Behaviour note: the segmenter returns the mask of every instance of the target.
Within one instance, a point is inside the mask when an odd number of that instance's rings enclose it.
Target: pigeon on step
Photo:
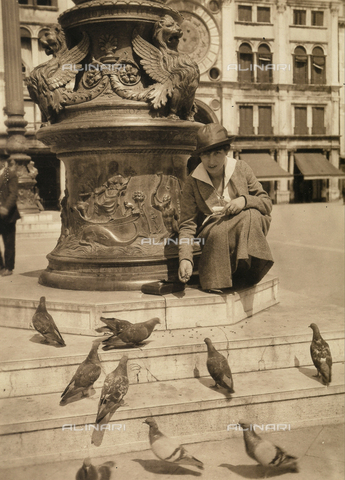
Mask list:
[[[108,350],[120,347],[129,346],[133,346],[137,345],[141,343],[150,336],[153,331],[155,327],[161,321],[155,317],[145,322],[141,322],[130,326],[124,330],[118,335],[113,335],[102,342],[104,343],[103,350]]]
[[[111,480],[111,469],[115,464],[111,461],[105,462],[104,464],[97,466],[92,465],[90,458],[86,458],[83,462],[83,466],[79,469],[76,475],[76,480]]]
[[[250,424],[244,421],[240,421],[239,423],[243,430],[244,439],[246,451],[249,456],[260,464],[265,467],[272,468],[282,471],[298,472],[298,467],[297,458],[287,454],[284,450],[268,441],[261,438],[252,428]]]
[[[115,318],[110,318],[100,317],[101,321],[107,325],[96,329],[97,332],[102,333],[100,332],[111,333],[116,336],[118,335],[128,327],[133,325],[132,323],[126,320],[123,320]]]
[[[317,377],[321,376],[322,383],[328,386],[332,379],[332,358],[330,348],[328,344],[322,337],[318,327],[314,322],[308,326],[313,330],[313,336],[312,341],[310,347],[310,351],[312,360],[318,372],[315,376]]]
[[[148,424],[150,428],[149,433],[149,438],[151,447],[154,454],[160,459],[174,464],[195,466],[200,469],[203,469],[203,463],[188,453],[186,449],[175,440],[167,437],[159,430],[156,420],[152,417],[146,419],[144,423]]]
[[[127,373],[127,364],[128,358],[125,354],[121,359],[116,369],[106,376],[99,401],[96,423],[100,423],[110,412],[113,413],[118,409],[123,398],[126,394],[129,387],[129,383]]]
[[[34,327],[45,339],[48,343],[55,342],[63,346],[67,346],[66,345],[52,317],[47,311],[46,306],[46,300],[44,296],[40,297],[40,301],[35,313],[32,319],[32,323]]]
[[[92,342],[92,347],[86,359],[80,364],[70,382],[62,394],[61,397],[60,405],[65,405],[68,399],[75,396],[80,393],[84,396],[87,396],[88,391],[99,377],[101,373],[101,363],[97,351],[102,339],[97,339]]]
[[[231,371],[227,359],[214,348],[212,342],[209,338],[205,338],[204,342],[206,343],[208,351],[207,364],[207,368],[211,376],[215,382],[215,388],[219,385],[224,388],[230,393],[234,393],[234,386]]]

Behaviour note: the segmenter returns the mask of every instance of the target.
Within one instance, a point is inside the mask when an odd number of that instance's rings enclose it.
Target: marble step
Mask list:
[[[278,369],[234,374],[235,393],[231,397],[222,390],[211,388],[213,381],[208,377],[168,381],[158,381],[147,384],[135,384],[130,386],[123,405],[115,412],[109,424],[104,425],[102,430],[93,427],[97,410],[100,389],[91,397],[60,407],[58,393],[0,399],[0,455],[4,466],[26,465],[110,455],[115,451],[118,453],[148,449],[148,426],[142,423],[147,416],[156,416],[162,431],[184,443],[226,439],[238,434],[235,425],[241,417],[265,430],[294,429],[303,426],[338,423],[344,419],[344,363],[336,363],[333,367],[333,380],[329,387],[322,385],[319,380],[311,376],[315,373],[315,367]]]
[[[206,337],[211,338],[216,348],[228,358],[233,373],[240,373],[312,365],[310,353],[311,330],[302,325],[297,335],[285,334],[282,325],[261,326],[262,337],[250,337],[258,320],[250,319],[233,326],[219,326],[154,332],[144,345],[138,348],[103,351],[100,346],[99,351],[103,372],[94,387],[101,386],[107,373],[113,370],[124,353],[129,355],[128,372],[130,384],[145,383],[192,378],[196,374],[203,376],[207,375],[206,363],[207,351],[204,341]],[[66,347],[60,348],[40,343],[42,337],[35,331],[1,328],[0,333],[4,341],[0,359],[0,398],[45,394],[62,392],[71,379],[80,363],[85,359],[91,346],[92,338],[83,336],[65,335]],[[333,331],[332,325],[322,325],[324,337],[330,344],[334,362],[341,362],[344,357],[344,334],[343,330]],[[304,329],[309,333],[301,333]],[[13,348],[14,344],[21,348]]]
[[[26,329],[30,328],[31,320],[41,296],[45,296],[48,311],[53,317],[61,333],[66,333],[86,335],[95,335],[95,329],[103,324],[99,321],[101,316],[122,318],[134,322],[144,321],[154,317],[160,318],[161,322],[156,329],[169,330],[234,324],[261,311],[278,303],[278,278],[268,275],[257,285],[237,291],[231,290],[223,294],[212,294],[204,292],[195,287],[187,287],[185,291],[163,296],[143,294],[139,292],[87,292],[47,288],[36,283],[40,272],[29,273],[21,275],[13,275],[10,282],[5,282],[1,285],[0,300],[0,326],[6,327]]]
[[[60,212],[55,211],[51,212],[47,212],[43,211],[38,214],[30,214],[24,215],[21,219],[17,221],[16,226],[16,235],[20,237],[49,237],[54,236],[58,239],[61,229]]]

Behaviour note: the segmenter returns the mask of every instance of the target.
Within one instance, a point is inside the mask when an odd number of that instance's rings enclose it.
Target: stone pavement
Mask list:
[[[188,445],[186,450],[204,463],[204,471],[192,467],[171,465],[156,458],[151,450],[118,455],[114,455],[100,459],[92,458],[92,464],[97,465],[110,460],[114,462],[112,479],[131,480],[158,480],[178,478],[189,480],[198,477],[208,480],[251,479],[264,478],[264,469],[246,455],[241,431],[237,437],[227,440]],[[260,433],[261,437],[270,441],[284,449],[290,454],[299,458],[299,473],[284,473],[281,478],[285,480],[342,480],[345,474],[344,457],[344,425],[323,426],[320,418],[321,425],[282,432]],[[77,472],[82,465],[81,461],[70,461],[4,470],[0,470],[0,479],[7,480],[74,480]],[[268,478],[279,477],[279,472],[268,473]]]
[[[280,304],[245,321],[247,334],[259,332],[264,335],[269,323],[275,320],[280,329],[299,334],[312,320],[319,324],[339,326],[343,322],[344,286],[344,206],[338,203],[332,204],[275,205],[269,240],[276,263],[272,270],[272,274],[280,276]],[[263,478],[263,471],[245,453],[241,432],[237,436],[225,440],[191,444],[187,446],[188,451],[205,463],[205,469],[202,473],[197,469],[167,465],[157,459],[150,450],[124,454],[92,459],[95,465],[107,460],[115,461],[113,478],[144,479],[175,478],[179,475],[186,479],[202,475],[206,480],[234,478]],[[317,425],[283,432],[268,433],[263,435],[300,459],[300,474],[285,473],[283,478],[341,480],[344,476],[344,425],[324,425],[321,416]],[[35,272],[47,266],[45,255],[53,249],[56,243],[54,238],[29,238],[19,237],[17,241],[17,253],[16,274]],[[0,471],[0,477],[9,480],[73,479],[82,463],[78,460]],[[15,275],[0,279],[0,296],[2,282],[11,282],[15,289]]]

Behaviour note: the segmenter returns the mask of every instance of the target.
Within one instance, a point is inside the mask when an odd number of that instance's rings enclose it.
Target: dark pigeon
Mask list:
[[[115,464],[111,461],[105,462],[104,464],[97,466],[92,465],[90,458],[86,458],[83,462],[83,466],[79,469],[76,475],[76,480],[110,480],[112,475],[111,469]]]
[[[287,454],[284,450],[268,441],[263,439],[252,429],[250,424],[244,421],[240,421],[239,423],[243,430],[244,440],[246,451],[249,457],[253,459],[263,466],[265,467],[283,471],[298,472],[298,467],[297,458]]]
[[[322,337],[318,327],[314,322],[308,326],[313,330],[313,336],[310,348],[311,357],[315,367],[316,367],[318,373],[314,376],[318,377],[321,376],[322,383],[328,386],[332,379],[332,357],[329,345]]]
[[[101,321],[107,325],[96,329],[97,332],[102,333],[100,332],[111,333],[116,336],[118,335],[128,327],[133,325],[132,323],[126,320],[123,320],[115,318],[110,318],[100,317]]]
[[[159,430],[156,420],[152,416],[144,421],[150,426],[149,437],[151,448],[154,454],[160,459],[170,463],[182,465],[193,465],[200,469],[203,469],[203,463],[188,453],[186,449],[175,440],[167,437]]]
[[[114,413],[120,406],[122,400],[129,388],[129,383],[127,373],[127,366],[128,358],[125,354],[121,359],[116,369],[106,376],[102,390],[97,413],[96,423],[100,423],[109,413]]]
[[[120,347],[129,346],[134,346],[138,345],[148,338],[152,333],[155,327],[161,321],[157,318],[153,318],[145,322],[134,324],[127,328],[118,335],[114,335],[110,337],[103,341],[103,350],[108,350]]]
[[[92,387],[94,383],[99,377],[101,373],[101,364],[97,350],[102,340],[98,339],[93,341],[91,349],[87,357],[78,367],[70,382],[62,394],[61,397],[60,405],[65,405],[67,400],[81,393],[82,397],[87,396],[90,388]]]
[[[215,387],[220,386],[226,389],[230,393],[234,393],[234,386],[231,371],[227,359],[220,353],[216,350],[209,338],[207,338],[203,341],[205,341],[208,351],[207,364],[207,368],[211,376],[215,382]]]
[[[49,343],[57,343],[63,346],[67,346],[66,345],[52,317],[47,311],[46,306],[46,300],[44,296],[40,297],[40,301],[35,313],[32,319],[32,323],[34,327],[45,339]]]

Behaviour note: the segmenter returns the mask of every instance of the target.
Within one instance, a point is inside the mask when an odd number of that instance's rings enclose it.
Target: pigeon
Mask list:
[[[215,388],[219,385],[224,388],[230,393],[234,393],[234,386],[231,371],[227,359],[214,348],[212,342],[209,338],[205,338],[204,342],[206,343],[208,351],[207,364],[207,368],[211,376],[215,382]]]
[[[167,437],[159,430],[156,420],[151,416],[144,421],[150,426],[149,436],[150,443],[153,453],[160,459],[170,463],[182,465],[193,465],[200,469],[203,469],[203,463],[188,453],[186,449],[175,440]]]
[[[44,296],[40,297],[40,301],[35,313],[32,319],[32,323],[34,327],[45,339],[48,343],[55,342],[63,346],[67,346],[66,345],[52,317],[47,311],[46,306],[46,300]]]
[[[108,350],[113,349],[118,347],[129,346],[137,345],[141,343],[150,336],[156,325],[156,324],[161,323],[159,319],[155,317],[145,322],[134,324],[124,330],[118,335],[113,335],[102,342],[104,343],[103,350]]]
[[[115,318],[110,318],[100,317],[100,320],[106,324],[107,325],[96,329],[96,331],[100,333],[103,332],[109,332],[117,336],[118,335],[128,327],[133,325],[132,323],[126,320],[123,320]]]
[[[78,367],[70,382],[62,394],[61,397],[60,405],[64,405],[68,399],[75,396],[80,393],[84,396],[87,396],[88,391],[99,377],[101,373],[101,364],[97,350],[102,340],[98,339],[93,341],[91,349],[87,357]]]
[[[97,466],[92,465],[90,457],[83,460],[83,466],[79,469],[76,475],[76,480],[110,480],[111,476],[111,469],[115,464],[111,461],[105,462],[104,464]]]
[[[318,327],[314,322],[308,326],[313,330],[313,336],[310,348],[311,357],[315,367],[316,367],[318,373],[314,376],[318,377],[321,376],[322,383],[328,386],[332,379],[332,358],[330,348],[328,344],[322,337]]]
[[[123,355],[116,369],[106,376],[99,401],[98,410],[96,421],[97,424],[101,422],[110,412],[113,413],[118,409],[123,398],[126,394],[129,387],[129,383],[127,373],[127,366],[128,356]]]
[[[249,457],[253,459],[263,466],[286,471],[298,472],[297,458],[287,454],[284,450],[268,441],[263,439],[252,429],[250,424],[244,421],[240,421],[239,423],[243,430],[244,439],[246,451]]]

